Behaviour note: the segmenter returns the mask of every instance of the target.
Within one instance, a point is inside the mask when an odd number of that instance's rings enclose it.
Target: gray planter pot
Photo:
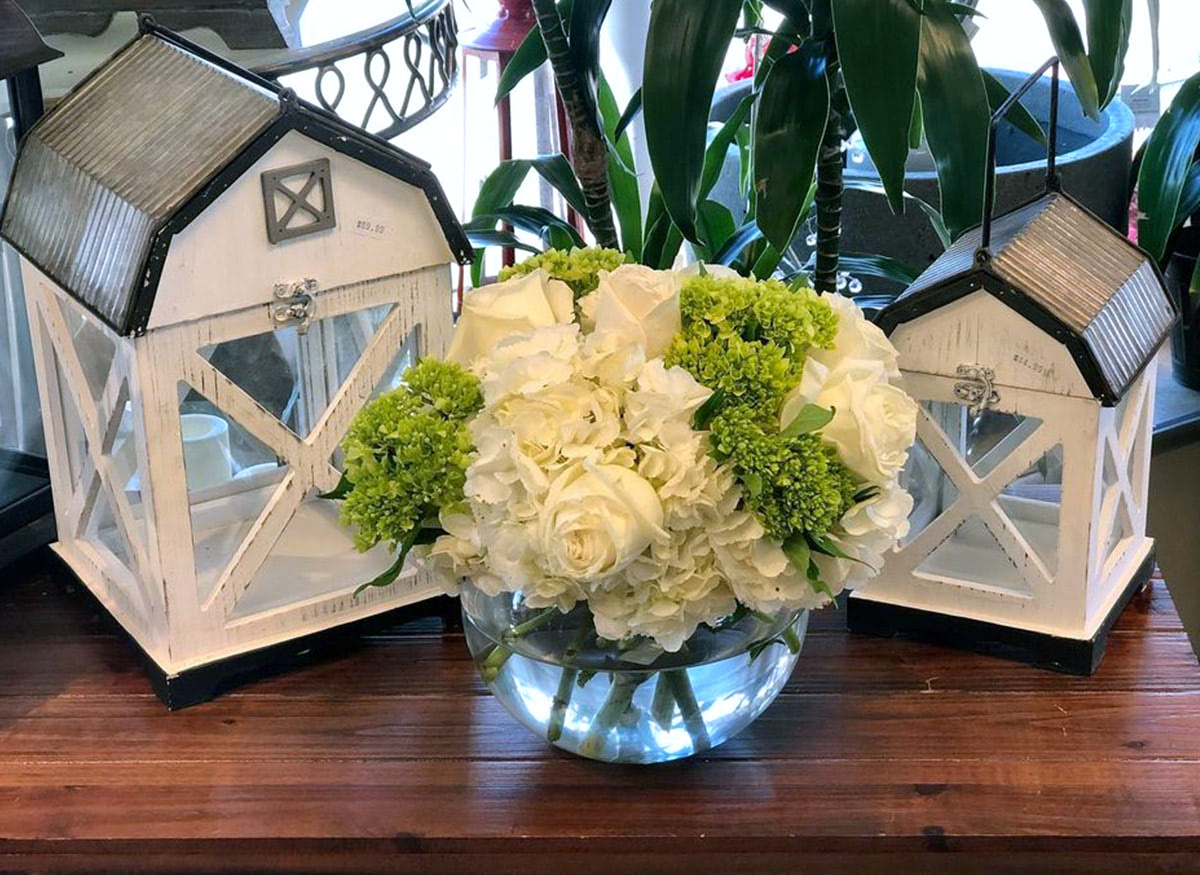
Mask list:
[[[1127,230],[1128,180],[1132,158],[1133,114],[1123,103],[1114,100],[1097,121],[1086,118],[1072,89],[1064,80],[1060,103],[1059,163],[1064,189],[1123,234]],[[904,215],[893,215],[882,195],[848,189],[845,196],[842,251],[888,255],[922,270],[942,253],[941,243],[922,211],[910,205]],[[1007,123],[1001,123],[998,133],[997,215],[1041,194],[1045,177],[1045,149]],[[931,156],[923,149],[910,155],[905,187],[908,192],[936,206],[939,201],[936,175]],[[1048,128],[1051,82],[1047,78],[1033,87],[1022,103]],[[864,149],[851,149],[845,177],[878,184],[878,176]],[[718,93],[712,115],[715,120],[726,119],[749,88],[749,83],[739,83]],[[863,277],[864,291],[878,293],[899,292],[897,284]],[[1027,74],[998,70],[992,72],[1011,90],[1022,82]],[[798,257],[805,261],[810,251],[801,238],[795,245]],[[736,173],[736,155],[725,169]]]

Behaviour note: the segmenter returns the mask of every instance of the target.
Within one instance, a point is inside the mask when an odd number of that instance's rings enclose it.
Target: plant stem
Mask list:
[[[666,729],[670,726],[676,709],[675,697],[670,684],[664,673],[660,673],[656,680],[655,690],[651,705],[651,716],[661,728]]]
[[[505,631],[502,636],[504,641],[509,642],[522,638],[528,635],[550,622],[559,611],[555,608],[548,608],[530,619]]]
[[[802,647],[802,641],[794,624],[788,627],[782,634],[783,639],[792,654],[798,654]]]
[[[608,148],[599,125],[595,98],[585,77],[572,58],[567,38],[555,0],[531,0],[555,78],[571,128],[571,160],[584,195],[588,224],[599,246],[616,249],[620,247],[613,215],[608,176]]]
[[[561,739],[567,710],[569,706],[579,672],[572,664],[579,650],[592,632],[593,626],[590,619],[582,623],[575,637],[564,653],[562,660],[564,664],[558,687],[553,700],[550,716],[547,726],[547,739],[553,743]]]
[[[513,655],[512,651],[505,647],[497,645],[492,650],[480,666],[480,672],[483,679],[487,684],[495,681],[509,658]]]
[[[815,268],[813,276],[813,286],[819,292],[836,292],[840,249],[844,186],[842,143],[846,135],[840,114],[831,108],[826,129],[818,151],[816,206],[817,235]],[[831,82],[836,80],[837,65],[831,65],[826,73]]]
[[[711,743],[704,720],[685,668],[662,673],[661,678],[667,681],[678,704],[687,730],[693,741],[693,753],[710,748]]]
[[[630,674],[615,673],[612,677],[612,683],[606,699],[594,718],[593,723],[579,749],[580,755],[596,759],[601,758],[605,743],[609,735],[630,707],[636,690],[645,678],[636,679]]]

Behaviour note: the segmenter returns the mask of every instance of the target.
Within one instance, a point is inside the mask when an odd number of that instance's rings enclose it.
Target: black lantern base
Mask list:
[[[139,653],[155,694],[171,710],[178,710],[207,702],[226,692],[242,685],[300,668],[331,657],[360,645],[362,636],[378,633],[398,624],[426,618],[440,620],[439,629],[460,627],[461,610],[457,599],[441,596],[415,604],[396,608],[377,615],[176,673],[167,673],[130,636],[126,636]]]
[[[1090,676],[1095,672],[1104,654],[1110,630],[1133,596],[1149,582],[1156,566],[1153,549],[1116,601],[1093,638],[1086,640],[1077,640],[923,610],[852,597],[847,600],[847,626],[850,631],[882,637],[901,637],[1012,660],[1071,675]]]
[[[4,567],[38,548],[51,543],[56,539],[56,534],[47,462],[44,458],[8,449],[0,449],[0,567]]]

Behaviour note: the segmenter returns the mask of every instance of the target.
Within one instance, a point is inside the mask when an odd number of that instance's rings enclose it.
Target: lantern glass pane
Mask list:
[[[1040,573],[1025,570],[1030,556],[1036,557],[1048,577],[1057,572],[1062,498],[1063,450],[1061,444],[1039,453],[1036,448],[1044,445],[1039,418],[988,409],[977,413],[956,402],[926,401],[921,404],[936,428],[926,434],[952,473],[948,473],[924,444],[917,442],[906,469],[906,484],[914,496],[914,510],[908,543],[950,507],[958,494],[977,494],[977,501],[995,499],[987,519],[958,517],[951,535],[936,546],[917,571],[936,577],[951,578],[1015,593],[1031,594],[1030,577]],[[1020,464],[1016,477],[1007,473]],[[960,464],[949,464],[955,457]]]
[[[1130,543],[1134,532],[1127,498],[1121,485],[1117,472],[1118,468],[1110,447],[1106,450],[1102,478],[1102,515],[1111,514],[1111,519],[1107,528],[1101,554],[1106,560],[1106,564],[1110,565],[1115,563]]]
[[[901,484],[913,496],[914,506],[910,519],[909,533],[901,542],[902,546],[907,545],[954,504],[958,496],[958,489],[919,437],[910,452],[906,466],[901,475]]]
[[[251,434],[248,430],[185,383],[179,383],[180,426],[198,589],[201,599],[207,599],[230,564],[287,472],[286,465],[273,450]]]
[[[394,305],[386,304],[312,322],[303,333],[294,325],[205,347],[199,351],[202,356],[299,437],[309,436],[352,371]]]
[[[1005,591],[1028,595],[1032,594],[1032,588],[1012,559],[1001,546],[997,537],[978,516],[971,516],[957,527],[951,537],[942,542],[918,567],[917,574],[959,581],[966,581]]]

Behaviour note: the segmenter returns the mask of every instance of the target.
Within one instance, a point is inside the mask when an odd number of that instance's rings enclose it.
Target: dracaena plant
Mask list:
[[[1176,235],[1188,220],[1200,217],[1200,72],[1183,83],[1170,108],[1159,121],[1146,144],[1140,160],[1136,177],[1139,214],[1139,243],[1164,267],[1175,247]],[[1200,266],[1188,284],[1191,293],[1200,289]]]
[[[586,218],[597,240],[613,246],[612,230],[599,220],[612,214],[597,202],[605,181],[617,218],[620,248],[642,263],[665,268],[687,239],[701,257],[765,277],[777,269],[800,225],[815,207],[817,240],[813,279],[818,290],[834,290],[840,261],[844,142],[857,129],[879,172],[882,191],[897,212],[909,201],[924,210],[946,244],[978,222],[982,210],[988,122],[992,109],[1009,96],[1002,84],[979,68],[963,23],[976,14],[973,1],[919,0],[653,0],[642,87],[622,113],[606,87],[596,61],[596,36],[609,6],[608,0],[541,0],[535,4],[539,23],[502,77],[500,96],[549,57],[570,116],[575,147],[574,170],[559,156],[505,163],[486,182],[470,227],[480,245],[521,242],[495,229],[499,221],[536,233],[550,246],[578,245],[578,232],[545,210],[512,205],[516,189],[532,168],[542,175]],[[1117,92],[1129,39],[1133,0],[1085,0],[1087,42],[1066,0],[1026,0],[1038,8],[1085,112],[1095,117]],[[770,40],[750,93],[715,137],[709,137],[710,108],[728,46],[739,33]],[[934,156],[941,201],[936,208],[904,193],[904,170],[909,151],[924,141]],[[730,146],[741,146],[746,222],[737,228],[729,210],[710,197]],[[642,112],[655,183],[649,205],[640,205],[624,126]],[[1038,123],[1018,103],[1008,117],[1018,128],[1045,143]],[[608,172],[601,181],[594,134],[599,130]],[[861,272],[888,271],[882,260],[857,259]],[[766,7],[783,17],[777,28],[763,26]]]

